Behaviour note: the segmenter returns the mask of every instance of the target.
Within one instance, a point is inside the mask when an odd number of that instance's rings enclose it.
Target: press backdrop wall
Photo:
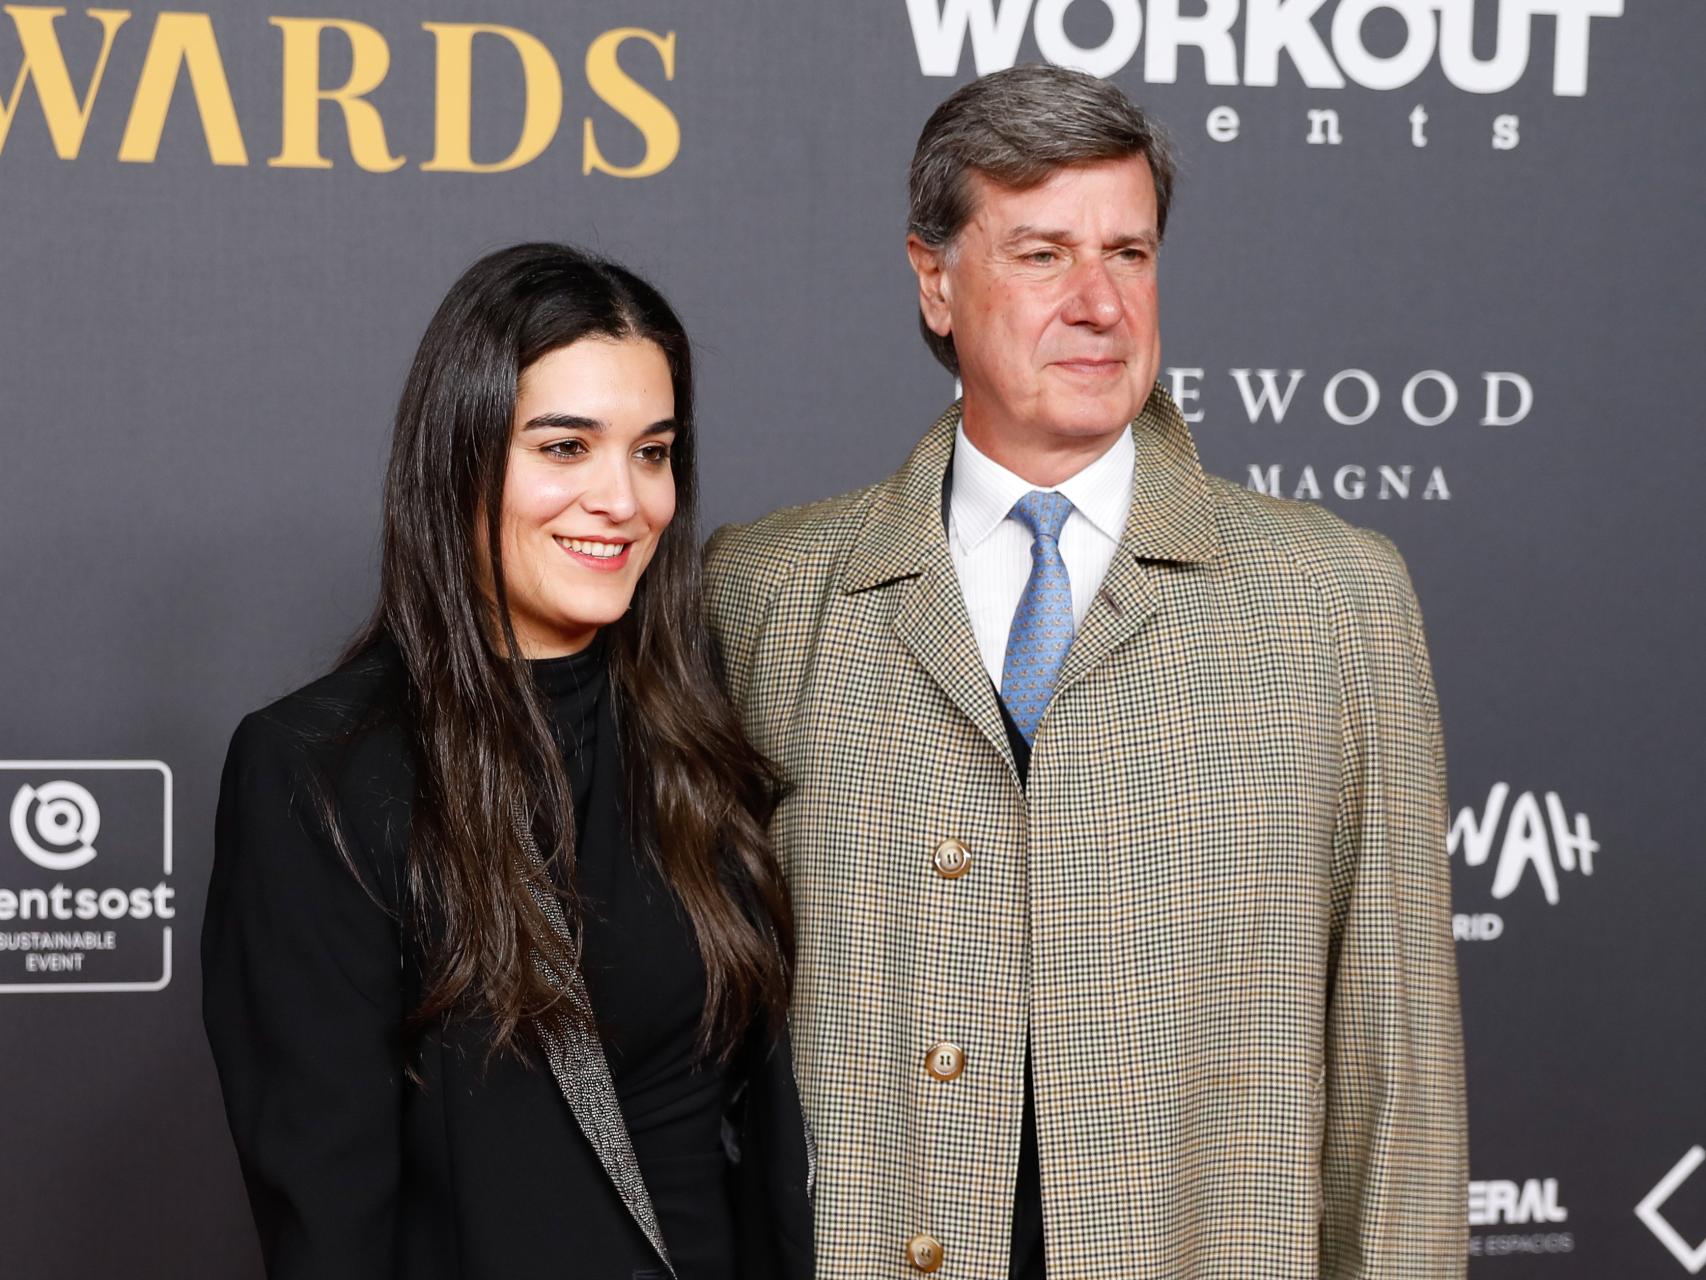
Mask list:
[[[258,1255],[199,1020],[197,951],[219,764],[238,717],[322,671],[369,606],[388,421],[414,344],[447,284],[480,252],[527,238],[565,238],[621,258],[661,284],[695,335],[700,356],[707,526],[875,481],[896,466],[954,391],[918,340],[903,243],[905,167],[922,120],[958,82],[1017,60],[1075,61],[1112,78],[1174,130],[1184,167],[1163,262],[1164,364],[1209,469],[1383,530],[1404,550],[1426,611],[1447,731],[1474,1181],[1466,1195],[1478,1277],[1683,1277],[1706,1267],[1706,944],[1702,935],[1701,410],[1706,162],[1702,0],[1454,0],[748,0],[744,3],[340,0],[299,9],[192,0],[193,10],[6,7],[0,17],[0,810],[0,1271],[9,1277],[257,1277]]]

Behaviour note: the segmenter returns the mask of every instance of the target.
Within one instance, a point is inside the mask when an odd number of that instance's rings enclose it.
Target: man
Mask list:
[[[1272,500],[1203,474],[1181,415],[1158,383],[1157,259],[1174,178],[1165,142],[1115,87],[1077,73],[1030,66],[987,76],[952,95],[925,125],[911,169],[911,257],[927,341],[965,390],[887,482],[716,534],[708,551],[708,596],[731,687],[756,744],[780,764],[792,787],[772,827],[799,913],[795,1056],[819,1158],[815,1206],[820,1277],[1139,1278],[1461,1277],[1465,1253],[1465,1136],[1459,1020],[1449,923],[1442,746],[1422,625],[1403,564],[1389,543],[1315,507]]]

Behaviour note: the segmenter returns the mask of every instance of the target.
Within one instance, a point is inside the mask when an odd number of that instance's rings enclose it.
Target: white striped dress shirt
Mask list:
[[[956,433],[949,500],[949,540],[952,557],[983,663],[993,682],[999,689],[1010,624],[1031,569],[1031,533],[1009,514],[1015,502],[1036,487],[980,452],[966,437],[963,426]],[[1072,586],[1074,625],[1081,626],[1116,550],[1130,506],[1136,449],[1128,426],[1102,456],[1059,485],[1041,487],[1065,495],[1074,505],[1058,541]]]

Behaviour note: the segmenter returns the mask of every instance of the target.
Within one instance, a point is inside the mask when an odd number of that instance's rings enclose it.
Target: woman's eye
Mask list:
[[[670,446],[660,443],[643,445],[637,452],[636,456],[649,463],[660,464],[666,463],[671,455]]]
[[[578,439],[568,439],[549,443],[542,447],[542,452],[554,457],[565,458],[584,455],[587,451],[585,443]]]

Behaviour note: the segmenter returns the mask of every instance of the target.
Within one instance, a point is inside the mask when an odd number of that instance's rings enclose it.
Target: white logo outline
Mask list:
[[[1706,1159],[1706,1148],[1696,1143],[1635,1207],[1635,1214],[1640,1220],[1691,1275],[1696,1275],[1706,1268],[1706,1239],[1691,1247],[1660,1212],[1660,1208]]]
[[[162,873],[170,878],[174,868],[173,832],[174,828],[174,775],[168,763],[155,759],[109,759],[0,760],[0,770],[58,771],[63,770],[144,770],[158,772],[162,782]],[[161,973],[158,979],[91,983],[58,982],[0,983],[0,994],[46,995],[133,992],[159,993],[170,987],[174,974],[173,930],[169,925],[161,931]]]

